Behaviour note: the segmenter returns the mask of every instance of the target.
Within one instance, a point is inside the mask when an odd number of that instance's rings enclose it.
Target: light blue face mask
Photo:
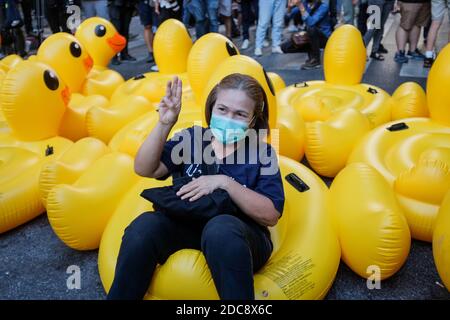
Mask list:
[[[249,123],[242,121],[232,119],[228,117],[217,115],[213,113],[211,116],[210,125],[211,131],[215,138],[224,144],[229,144],[237,142],[243,139],[246,135],[248,129]]]

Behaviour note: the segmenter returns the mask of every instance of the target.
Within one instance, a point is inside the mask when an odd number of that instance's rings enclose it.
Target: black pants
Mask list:
[[[253,273],[262,267],[267,261],[272,251],[272,243],[269,236],[255,223],[246,223],[232,215],[220,215],[210,219],[207,223],[187,220],[174,219],[161,212],[144,213],[137,218],[126,228],[119,253],[116,268],[114,280],[107,299],[142,299],[147,291],[154,271],[157,264],[162,264],[168,259],[170,255],[181,249],[188,248],[201,250],[205,257],[212,275],[216,288],[221,299],[254,299]]]
[[[25,27],[27,34],[30,34],[33,30],[32,21],[32,17],[33,1],[31,0],[22,0],[21,3]]]
[[[71,33],[67,26],[68,15],[66,12],[66,5],[49,5],[46,1],[45,11],[45,15],[49,25],[52,33],[64,32]]]
[[[256,0],[243,0],[245,1],[241,1],[242,19],[243,37],[244,41],[245,39],[249,39],[249,30],[251,23],[257,19],[258,15],[258,1]]]
[[[128,48],[129,34],[130,24],[134,10],[134,7],[127,6],[123,6],[109,5],[108,9],[111,22],[120,34],[126,38],[127,43],[125,47],[120,53],[127,55],[128,53]]]
[[[308,53],[309,57],[317,60],[320,61],[320,49],[325,47],[326,43],[328,39],[317,27],[312,27],[307,29],[307,31],[310,41],[310,47]]]

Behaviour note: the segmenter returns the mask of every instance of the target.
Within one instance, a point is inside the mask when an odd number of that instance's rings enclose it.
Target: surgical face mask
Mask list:
[[[245,138],[248,129],[249,123],[245,122],[246,121],[235,120],[228,117],[217,115],[212,112],[210,124],[211,131],[215,138],[224,144],[229,144],[237,142]],[[250,123],[254,120],[252,119]]]

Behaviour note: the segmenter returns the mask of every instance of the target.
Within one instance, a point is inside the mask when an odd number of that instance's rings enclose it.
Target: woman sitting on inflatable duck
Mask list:
[[[125,231],[119,253],[114,279],[107,299],[142,299],[148,288],[157,264],[163,264],[172,254],[181,249],[189,248],[201,250],[204,254],[220,299],[255,299],[253,274],[267,262],[274,249],[267,226],[274,226],[282,214],[284,205],[284,191],[275,151],[261,140],[268,129],[267,99],[264,90],[254,78],[240,74],[231,74],[220,81],[208,96],[205,113],[209,128],[194,127],[184,130],[166,142],[169,132],[178,119],[181,107],[182,83],[177,77],[167,84],[166,94],[159,107],[159,121],[141,147],[135,159],[135,170],[139,175],[165,180],[169,175],[173,175],[173,186],[143,190],[142,196],[153,202],[155,212],[143,213],[131,223]],[[251,131],[256,132],[257,140],[251,140]]]

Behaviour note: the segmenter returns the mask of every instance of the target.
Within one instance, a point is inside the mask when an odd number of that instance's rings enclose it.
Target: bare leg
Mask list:
[[[416,26],[414,26],[411,30],[409,34],[409,42],[410,46],[409,50],[412,52],[414,52],[417,48],[418,41],[420,36],[420,32],[421,28]]]
[[[152,26],[150,25],[151,26],[146,26],[144,29],[144,39],[145,41],[149,52],[153,52],[153,38],[154,36],[152,30]]]
[[[403,28],[399,26],[396,33],[396,39],[397,47],[398,51],[404,51],[406,46],[406,44],[408,37],[408,31],[404,30]]]
[[[438,31],[441,25],[441,21],[435,20],[433,20],[431,24],[427,38],[427,43],[426,50],[429,51],[433,51],[433,49],[435,45],[436,40]]]

